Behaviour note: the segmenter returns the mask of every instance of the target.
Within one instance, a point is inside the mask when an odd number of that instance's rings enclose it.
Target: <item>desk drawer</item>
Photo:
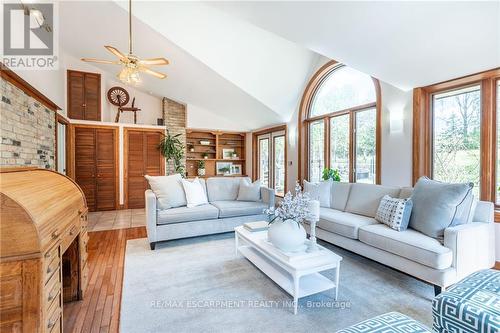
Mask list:
[[[63,252],[64,253],[78,234],[79,232],[77,223],[73,223],[65,230],[62,236],[61,248],[61,252]]]
[[[44,282],[47,283],[54,274],[55,272],[59,272],[60,262],[60,258],[56,257],[58,258],[55,258],[48,264],[44,270]]]
[[[59,268],[52,276],[47,283],[44,289],[45,293],[44,301],[46,306],[47,311],[49,309],[51,304],[59,297],[61,290],[61,276]]]
[[[55,326],[56,327],[57,326],[59,321],[60,321],[61,315],[61,310],[60,293],[59,293],[52,302],[49,306],[48,311],[47,309],[46,314],[45,327],[47,332],[52,332]]]
[[[60,257],[59,246],[57,245],[55,246],[45,253],[44,258],[44,268],[46,271],[47,266],[55,259],[59,259]]]

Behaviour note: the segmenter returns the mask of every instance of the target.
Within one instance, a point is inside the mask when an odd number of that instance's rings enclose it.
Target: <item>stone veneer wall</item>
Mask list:
[[[55,130],[56,122],[54,112],[48,109],[37,100],[29,96],[22,90],[0,77],[0,93],[1,97],[0,108],[0,135],[1,139],[0,152],[0,166],[35,166],[43,168],[55,170],[55,160],[56,146]]]
[[[167,98],[163,98],[163,115],[164,123],[167,129],[171,135],[182,134],[178,137],[185,146],[186,144],[186,106],[183,104],[174,101]],[[167,170],[167,174],[173,173],[173,163],[169,162],[166,166]],[[186,166],[185,156],[184,158],[183,165]]]

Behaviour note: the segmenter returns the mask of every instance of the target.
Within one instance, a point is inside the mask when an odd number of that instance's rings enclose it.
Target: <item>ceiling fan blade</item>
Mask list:
[[[152,59],[147,59],[139,60],[139,64],[142,65],[150,66],[153,65],[168,65],[169,63],[169,61],[167,59],[163,58],[150,58]]]
[[[146,67],[139,67],[140,71],[141,71],[148,74],[152,75],[160,79],[163,79],[167,77],[167,75],[150,69]]]
[[[117,49],[111,46],[105,46],[105,48],[116,56],[121,60],[126,60],[127,58],[126,56]]]
[[[120,62],[118,61],[103,60],[92,58],[82,58],[81,60],[85,62],[89,62],[105,64],[120,64]]]

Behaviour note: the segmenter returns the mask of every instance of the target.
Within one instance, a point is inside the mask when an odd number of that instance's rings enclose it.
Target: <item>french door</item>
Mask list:
[[[275,189],[276,195],[283,196],[285,192],[286,174],[286,151],[285,146],[286,144],[285,131],[283,130],[264,134],[257,136],[257,151],[258,165],[257,169],[258,173],[258,178],[261,182],[261,185]]]

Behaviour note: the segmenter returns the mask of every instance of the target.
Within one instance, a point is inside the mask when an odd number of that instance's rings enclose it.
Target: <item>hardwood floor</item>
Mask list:
[[[88,254],[89,276],[89,282],[83,301],[64,303],[64,332],[119,332],[119,320],[125,249],[126,241],[130,239],[143,238],[147,236],[145,227],[89,232]]]

